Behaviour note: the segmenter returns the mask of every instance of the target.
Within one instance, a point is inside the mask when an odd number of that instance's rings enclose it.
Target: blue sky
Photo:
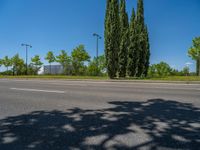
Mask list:
[[[91,35],[95,32],[99,34],[103,37],[104,29],[104,19],[106,0],[0,0],[0,58],[4,57],[5,55],[12,56],[18,52],[22,58],[25,58],[25,52],[23,47],[21,47],[21,43],[27,43],[32,45],[33,47],[29,52],[29,58],[37,54],[41,55],[43,61],[47,64],[43,59],[48,51],[51,50],[58,54],[61,49],[66,49],[70,55],[73,48],[80,44],[84,44],[91,56],[95,56],[95,38]],[[187,62],[193,62],[187,55],[187,51],[191,44],[192,39],[196,36],[200,36],[200,0],[144,0],[145,4],[145,17],[150,33],[151,55],[151,63],[157,63],[161,61],[165,61],[177,69],[182,69]],[[127,10],[130,17],[130,13],[133,7],[136,9],[136,0],[127,0]],[[100,53],[104,53],[104,41],[103,38],[100,42]],[[190,66],[193,71],[195,66],[194,64]]]

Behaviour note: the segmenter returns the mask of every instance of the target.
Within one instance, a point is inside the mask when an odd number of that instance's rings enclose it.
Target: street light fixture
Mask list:
[[[102,37],[96,33],[94,33],[93,36],[95,36],[97,40],[96,45],[96,53],[97,67],[97,74],[98,72],[98,65],[99,67],[98,60],[98,54],[99,44],[99,40],[103,38]]]
[[[32,48],[32,46],[28,44],[22,44],[20,45],[24,47],[25,45],[26,49],[26,75],[28,75],[28,48]]]

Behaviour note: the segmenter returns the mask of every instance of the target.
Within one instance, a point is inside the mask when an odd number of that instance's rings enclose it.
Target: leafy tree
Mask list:
[[[101,73],[106,73],[107,72],[106,61],[105,55],[101,55],[100,57],[99,55],[98,61],[99,65],[99,69]]]
[[[3,64],[3,61],[4,60],[0,59],[0,68]]]
[[[161,62],[158,64],[154,64],[149,67],[148,75],[151,77],[163,77],[171,75],[172,70],[170,66],[166,63],[165,62]]]
[[[47,60],[50,66],[50,75],[51,73],[51,64],[56,61],[56,59],[53,52],[51,51],[49,51],[46,56],[45,59],[46,60]]]
[[[8,68],[12,65],[11,62],[11,58],[10,60],[8,56],[5,56],[3,60],[2,61],[3,65],[7,68],[7,72],[8,72]]]
[[[16,54],[16,55],[12,57],[12,61],[10,62],[12,62],[13,70],[13,75],[17,74],[15,75],[21,75],[25,74],[26,70],[26,67],[24,63],[24,60],[19,57],[19,54]]]
[[[125,77],[126,75],[127,58],[128,49],[129,39],[129,28],[128,15],[126,11],[126,4],[125,0],[121,0],[120,5],[120,18],[119,16],[120,20],[120,47],[118,55],[119,61],[119,67],[118,65],[119,73],[119,77]]]
[[[38,55],[36,55],[32,58],[31,59],[34,70],[33,68],[34,72],[34,74],[38,74],[38,72],[41,68],[43,64],[41,61],[40,56]]]
[[[56,61],[62,65],[64,72],[63,73],[67,74],[70,73],[66,70],[69,68],[71,61],[71,60],[70,56],[68,56],[66,51],[62,50],[61,51],[60,55],[56,56]]]
[[[157,70],[157,74],[160,76],[169,76],[171,72],[171,68],[167,63],[163,62],[160,63],[156,65]]]
[[[169,75],[176,76],[183,76],[183,73],[176,69],[172,69],[171,72],[171,74]]]
[[[132,13],[131,20],[129,28],[130,34],[129,33],[130,37],[130,42],[128,50],[128,55],[127,72],[130,77],[131,77],[135,76],[137,72],[138,66],[138,60],[139,54],[137,48],[137,42],[136,29],[135,12],[133,8]]]
[[[97,67],[97,61],[96,57],[89,63],[88,68],[88,75],[96,76],[98,75],[102,75],[106,73],[106,63],[105,56],[103,55],[99,56],[98,59],[99,67]]]
[[[85,62],[89,62],[90,61],[90,57],[88,53],[86,51],[84,47],[84,45],[79,45],[79,46],[75,48],[72,52],[71,57],[72,55],[72,63],[74,71],[75,76],[76,75],[80,75],[83,74],[86,68],[84,64]]]
[[[120,45],[120,36],[119,17],[119,4],[118,0],[113,0],[109,1],[109,0],[107,2],[107,9],[105,23],[105,49],[107,66],[108,74],[110,78],[114,78],[117,76],[118,64],[118,53]]]
[[[156,64],[154,64],[150,66],[148,72],[148,76],[150,77],[154,77],[158,76],[157,73]]]
[[[95,76],[100,75],[100,71],[99,67],[97,67],[96,63],[97,65],[97,61],[96,57],[91,61],[90,61],[87,69],[88,71],[88,75],[91,76]]]
[[[37,70],[35,66],[31,63],[28,65],[28,74],[31,75],[37,75],[39,73],[35,70]]]
[[[190,57],[194,60],[196,61],[196,72],[199,77],[200,75],[200,37],[196,37],[198,38],[194,38],[193,41],[193,46],[189,49],[188,53],[189,57]]]
[[[190,72],[189,67],[187,66],[183,68],[182,72],[184,76],[189,76]]]

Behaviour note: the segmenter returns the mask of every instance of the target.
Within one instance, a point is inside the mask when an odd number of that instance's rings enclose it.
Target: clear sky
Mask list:
[[[12,56],[17,53],[19,53],[21,57],[25,58],[25,51],[23,47],[21,47],[21,43],[27,43],[32,45],[33,47],[29,52],[29,58],[37,54],[41,55],[43,62],[46,53],[51,50],[58,54],[61,49],[67,50],[70,55],[73,48],[80,44],[84,44],[87,50],[93,58],[95,54],[95,47],[96,41],[92,35],[95,32],[99,34],[103,37],[104,31],[104,18],[105,14],[106,0],[0,0],[0,58],[4,57],[5,55]],[[200,0],[144,0],[145,4],[145,17],[150,33],[151,55],[151,63],[157,63],[161,61],[165,61],[175,68],[182,69],[187,62],[193,62],[187,55],[187,51],[191,44],[192,39],[196,36],[200,36]],[[136,9],[136,0],[127,0],[127,10],[130,17],[130,13],[133,7]],[[103,38],[100,42],[100,53],[104,53],[104,41]],[[193,63],[190,67],[194,70],[195,66]]]

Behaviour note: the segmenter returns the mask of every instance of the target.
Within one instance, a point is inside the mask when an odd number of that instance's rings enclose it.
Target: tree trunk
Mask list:
[[[15,71],[14,65],[12,69],[13,77],[15,74],[14,69]]]
[[[51,62],[50,64],[50,76],[51,74]]]
[[[198,76],[200,76],[200,59],[198,59],[196,63],[197,63],[196,66],[197,77]]]

